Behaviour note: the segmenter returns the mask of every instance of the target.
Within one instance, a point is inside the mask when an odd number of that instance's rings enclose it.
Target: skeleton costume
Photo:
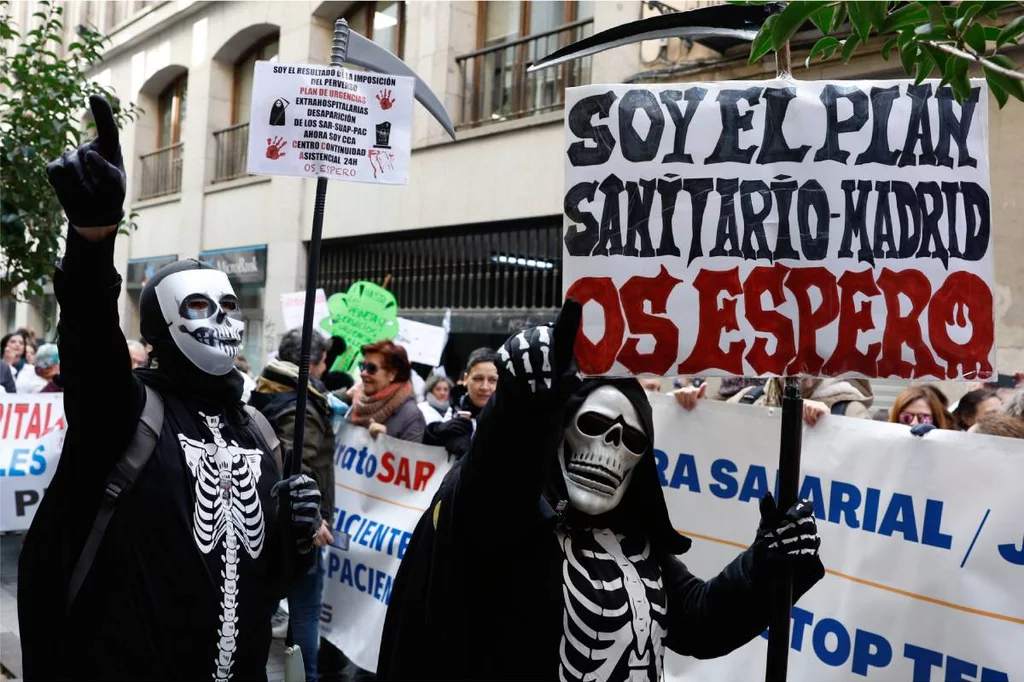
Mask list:
[[[152,679],[235,680],[264,679],[271,634],[270,617],[289,580],[313,557],[304,538],[298,547],[292,527],[298,515],[294,492],[279,506],[275,485],[282,481],[281,466],[240,403],[242,381],[233,364],[245,325],[237,315],[237,301],[225,274],[196,261],[183,261],[163,267],[146,285],[139,300],[142,334],[153,346],[158,368],[133,370],[116,312],[121,279],[113,265],[114,236],[90,242],[69,228],[66,253],[55,274],[54,287],[62,309],[59,328],[68,433],[57,470],[30,529],[20,557],[19,606],[25,679]],[[158,392],[164,405],[164,420],[154,451],[129,493],[121,496],[82,587],[69,607],[67,585],[98,510],[108,475],[132,439],[146,399],[145,385]],[[117,217],[92,215],[87,209],[105,204],[97,189],[59,175],[74,163],[66,157],[47,169],[72,224],[84,227],[116,224]],[[109,113],[92,102],[102,142]]]
[[[558,338],[574,339],[579,319],[579,304],[566,302],[556,327],[530,329],[510,339],[499,353],[501,376],[497,393],[483,410],[469,453],[454,466],[419,523],[398,572],[387,614],[378,666],[379,679],[662,680],[664,648],[702,659],[724,655],[756,637],[768,624],[772,578],[784,559],[794,565],[796,598],[823,576],[813,518],[801,503],[781,518],[767,498],[755,543],[708,582],[693,576],[677,558],[691,543],[672,528],[652,453],[653,421],[646,395],[636,379],[576,379],[570,346],[555,347]]]

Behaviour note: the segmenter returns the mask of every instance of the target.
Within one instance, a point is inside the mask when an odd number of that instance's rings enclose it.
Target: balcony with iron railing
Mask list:
[[[249,121],[233,125],[213,133],[215,146],[215,163],[212,181],[214,183],[236,179],[247,175],[247,152],[249,132]]]
[[[565,88],[590,83],[592,61],[590,57],[531,73],[526,70],[537,60],[593,33],[593,18],[588,18],[550,30],[489,47],[456,57],[456,63],[460,70],[463,99],[459,128],[475,127],[489,123],[520,118],[555,110],[564,106]]]
[[[177,143],[140,156],[141,174],[141,188],[139,196],[140,200],[150,199],[177,193],[181,191],[183,154],[183,143]]]

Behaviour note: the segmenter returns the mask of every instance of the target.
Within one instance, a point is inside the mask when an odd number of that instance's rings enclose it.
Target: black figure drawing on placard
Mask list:
[[[270,113],[269,122],[269,126],[285,126],[286,124],[285,110],[290,103],[286,100],[282,98],[277,98],[272,106]]]
[[[376,142],[374,147],[380,149],[390,149],[390,145],[391,123],[386,121],[376,125]]]

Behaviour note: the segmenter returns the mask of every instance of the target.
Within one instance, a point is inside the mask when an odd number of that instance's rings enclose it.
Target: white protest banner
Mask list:
[[[281,301],[284,326],[286,330],[301,328],[305,301],[305,291],[281,294]],[[326,337],[330,338],[330,332],[321,326],[318,322],[330,317],[326,294],[323,288],[317,288],[315,297],[313,321],[313,328]]]
[[[27,530],[56,468],[61,452],[66,429],[64,418],[63,394],[57,393],[40,394],[0,394],[0,532]]]
[[[417,522],[451,466],[445,450],[383,436],[373,440],[366,429],[346,423],[338,434],[335,458],[335,534],[346,534],[350,543],[347,551],[328,546],[320,632],[360,668],[376,671],[381,636],[394,579]]]
[[[1024,677],[1024,545],[1024,501],[1019,490],[1024,474],[1024,441],[939,430],[917,438],[904,426],[826,415],[813,427],[804,427],[800,495],[814,502],[826,576],[801,599],[793,611],[789,675],[792,680],[969,680],[1006,681]],[[779,411],[702,400],[692,412],[683,411],[670,396],[653,396],[658,469],[674,526],[695,541],[683,559],[693,573],[708,580],[752,542],[759,521],[758,500],[775,486],[780,423]],[[760,679],[764,669],[767,641],[760,637],[730,655],[707,662],[667,655],[668,678],[678,680]]]
[[[961,105],[937,82],[881,81],[781,81],[587,86],[567,90],[564,219],[564,293],[586,304],[577,352],[580,369],[589,374],[857,375],[906,378],[981,378],[992,373],[994,332],[988,146],[988,90],[983,81],[973,81],[971,98]]]
[[[411,362],[425,364],[434,367],[440,363],[440,359],[446,345],[448,334],[443,327],[423,323],[398,316],[398,333],[394,341],[405,348]]]
[[[254,174],[287,175],[384,184],[407,184],[411,151],[411,120],[414,97],[413,78],[340,69],[327,66],[291,64],[259,61],[255,65],[251,108],[247,171]]]

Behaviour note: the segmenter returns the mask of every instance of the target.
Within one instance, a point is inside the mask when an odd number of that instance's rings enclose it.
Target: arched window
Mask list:
[[[183,74],[174,81],[158,96],[158,148],[162,149],[177,144],[182,141],[183,126],[186,114],[187,92],[187,74]]]
[[[249,122],[253,82],[254,66],[257,61],[277,61],[279,50],[279,36],[274,34],[256,44],[236,62],[234,69],[233,83],[232,124]]]

